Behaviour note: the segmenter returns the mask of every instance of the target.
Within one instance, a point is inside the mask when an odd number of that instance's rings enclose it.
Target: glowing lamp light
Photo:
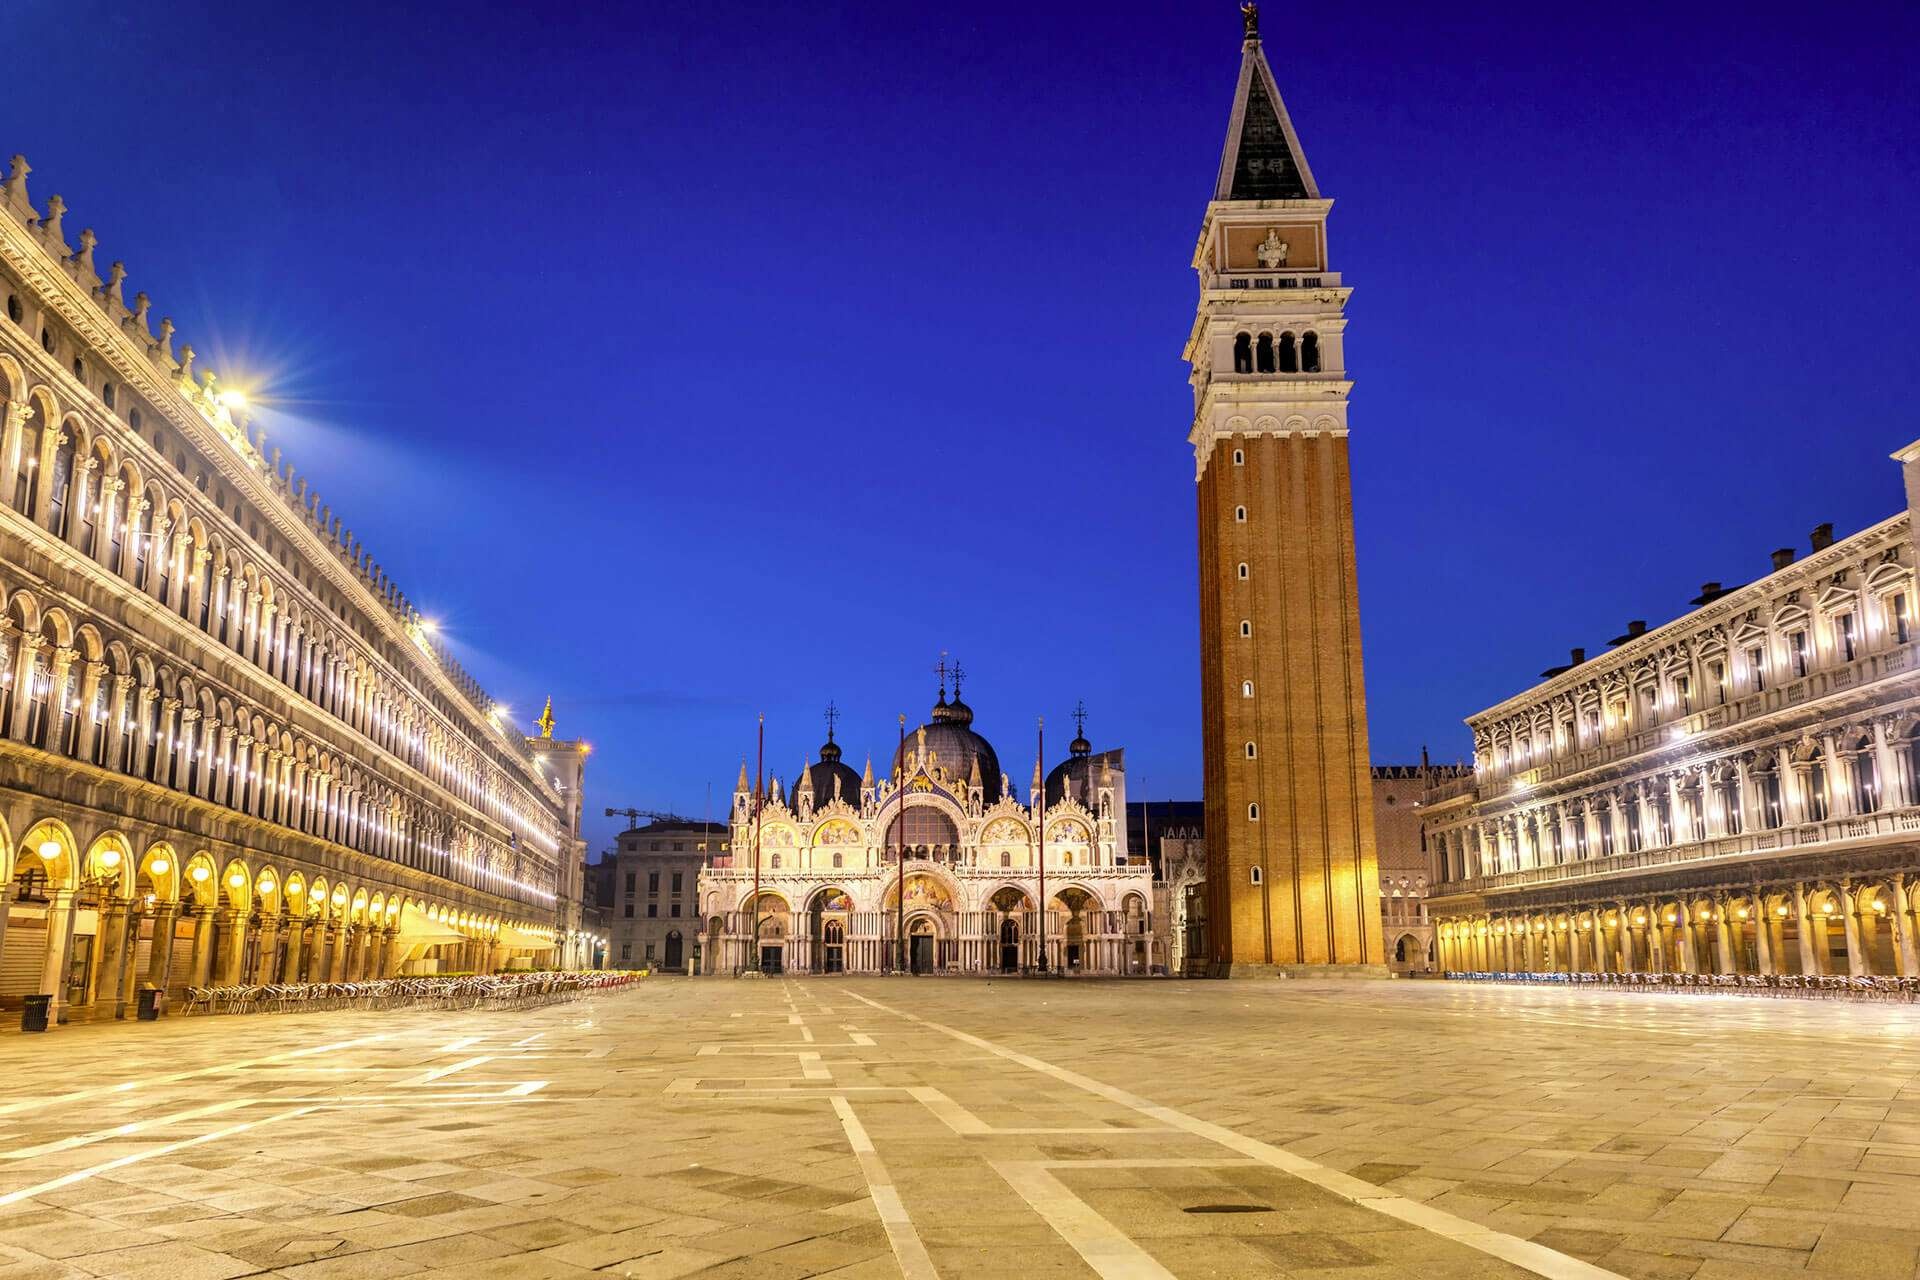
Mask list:
[[[1743,921],[1749,918],[1749,912],[1747,908],[1742,907],[1737,912],[1737,918]]]
[[[1832,915],[1835,909],[1831,901],[1823,904],[1821,910],[1824,915]]]
[[[100,865],[105,869],[112,870],[120,864],[121,855],[117,850],[109,849],[101,853],[98,860]]]
[[[1781,905],[1776,907],[1776,916],[1785,919],[1789,913],[1787,906]]]
[[[1872,903],[1872,909],[1878,913],[1884,913],[1886,909],[1884,901],[1877,899]]]
[[[196,866],[191,869],[190,878],[197,883],[204,883],[210,878],[211,874],[209,870],[204,866]]]
[[[288,892],[289,896],[297,898],[303,896],[304,892],[303,887],[297,880],[288,886]]]
[[[246,883],[244,875],[236,869],[228,878],[228,883],[231,888],[238,889],[243,888]]]
[[[337,907],[344,906],[347,900],[347,895],[344,887],[337,887],[334,892],[331,901]]]
[[[249,403],[247,395],[242,391],[236,388],[229,388],[221,391],[218,397],[220,404],[231,411],[246,409]]]
[[[263,875],[257,882],[257,888],[260,893],[265,894],[270,894],[274,891],[275,885],[274,879],[270,876]]]
[[[165,875],[170,869],[170,864],[166,858],[160,857],[152,860],[149,865],[150,873],[156,875]]]
[[[62,851],[61,846],[58,841],[51,839],[43,840],[38,846],[36,851],[41,859],[50,861],[60,856]]]
[[[1677,916],[1676,912],[1669,910],[1666,914],[1666,921],[1670,924],[1677,923]]]

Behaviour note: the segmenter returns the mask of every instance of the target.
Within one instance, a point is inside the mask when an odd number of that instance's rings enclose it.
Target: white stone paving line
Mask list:
[[[864,1127],[859,1121],[847,1097],[835,1095],[830,1099],[859,1165],[903,1276],[910,1280],[935,1280],[937,1274],[902,1200]]]
[[[1167,1125],[1186,1130],[1329,1191],[1364,1208],[1390,1216],[1552,1280],[1623,1280],[1614,1273],[1516,1236],[1500,1232],[1386,1190],[1280,1148],[1008,1048],[978,1036],[895,1009],[850,990],[846,994],[878,1010],[941,1033],[1128,1108]],[[1107,1271],[1082,1249],[1082,1257],[1104,1276],[1131,1277],[1155,1274],[1129,1270]]]

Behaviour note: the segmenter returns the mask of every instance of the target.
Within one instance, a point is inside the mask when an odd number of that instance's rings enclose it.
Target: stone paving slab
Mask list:
[[[0,1277],[535,1277],[1074,1276],[1561,1277],[1920,1276],[1920,1013],[1894,1006],[1393,983],[670,979],[545,1010],[251,1016],[76,1027],[0,1043]]]

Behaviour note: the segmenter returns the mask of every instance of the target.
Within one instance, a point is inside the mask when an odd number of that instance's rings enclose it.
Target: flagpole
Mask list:
[[[906,717],[902,713],[899,717],[899,744],[896,757],[898,763],[896,769],[896,802],[898,810],[894,824],[899,834],[897,858],[896,911],[896,935],[894,949],[904,966],[905,935],[904,930],[904,825],[906,773],[904,761],[904,726]]]
[[[761,831],[761,816],[764,805],[763,783],[764,771],[764,713],[760,713],[759,719],[754,808],[753,927],[749,954],[755,968],[760,965],[759,946],[760,913]]]
[[[1037,720],[1037,773],[1041,780],[1037,798],[1039,839],[1039,894],[1040,898],[1038,971],[1044,975],[1047,971],[1047,946],[1046,929],[1047,905],[1045,867],[1045,819],[1046,799],[1045,795],[1046,777],[1044,767],[1044,717]]]

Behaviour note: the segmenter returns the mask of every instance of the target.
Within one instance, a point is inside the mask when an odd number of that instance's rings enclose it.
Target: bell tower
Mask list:
[[[1208,958],[1217,972],[1236,974],[1297,970],[1384,976],[1349,474],[1344,309],[1350,292],[1330,265],[1326,224],[1332,202],[1321,196],[1263,51],[1256,4],[1247,3],[1241,62],[1222,160],[1193,260],[1201,288],[1197,315],[1185,351],[1196,404],[1192,427],[1199,519]]]

